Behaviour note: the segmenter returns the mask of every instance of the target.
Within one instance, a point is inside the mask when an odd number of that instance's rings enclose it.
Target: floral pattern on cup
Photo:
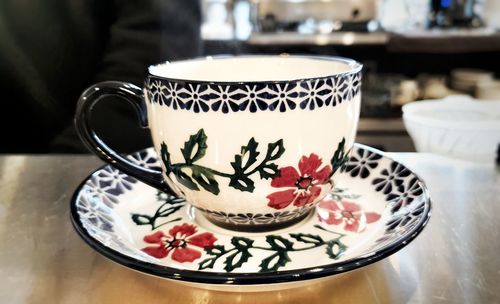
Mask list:
[[[339,201],[333,200],[322,200],[317,207],[328,212],[318,212],[318,217],[320,221],[330,225],[344,225],[343,230],[351,232],[362,232],[366,229],[367,225],[378,221],[381,217],[381,215],[375,212],[365,212],[360,205],[355,203],[344,200]]]
[[[197,208],[204,212],[204,216],[211,220],[215,222],[223,223],[227,223],[235,225],[252,225],[256,224],[258,225],[262,224],[266,225],[290,221],[299,218],[299,217],[309,213],[314,206],[310,205],[311,206],[307,206],[290,210],[286,210],[277,212],[261,213],[228,213],[220,211],[218,212],[211,211],[201,208]]]
[[[251,177],[258,174],[261,179],[269,179],[278,176],[279,172],[278,167],[274,162],[281,157],[285,151],[282,138],[276,141],[268,144],[264,158],[260,157],[259,144],[253,137],[249,140],[247,144],[241,147],[241,153],[235,155],[232,161],[228,160],[233,168],[233,172],[223,172],[197,164],[197,162],[204,157],[208,148],[207,141],[208,138],[203,129],[199,129],[197,133],[190,136],[181,150],[184,161],[177,163],[173,163],[171,159],[169,149],[164,141],[161,145],[161,158],[165,166],[167,175],[172,174],[178,182],[188,189],[196,191],[200,191],[201,188],[217,196],[220,191],[219,182],[216,177],[229,179],[228,186],[244,192],[253,192],[255,188],[254,181]],[[185,169],[190,169],[191,176],[186,173]]]
[[[197,230],[196,226],[185,223],[181,225],[177,225],[170,229],[167,236],[163,231],[158,231],[152,234],[145,236],[143,240],[149,244],[153,244],[156,246],[149,246],[142,249],[147,254],[160,259],[167,257],[170,252],[172,252],[171,259],[178,262],[192,262],[201,257],[202,253],[193,247],[194,246],[203,249],[211,248],[217,240],[211,232],[205,232],[196,234]]]
[[[300,159],[298,165],[298,170],[291,166],[279,168],[275,163],[285,152],[285,147],[282,139],[268,144],[264,154],[259,151],[259,143],[252,137],[247,144],[241,147],[241,153],[234,156],[234,160],[230,162],[234,172],[222,172],[197,164],[197,162],[204,157],[208,148],[207,141],[208,137],[202,128],[196,134],[192,134],[181,150],[185,162],[179,163],[173,163],[166,142],[161,143],[161,158],[165,166],[167,175],[173,174],[178,183],[191,190],[198,191],[203,189],[215,195],[220,194],[219,183],[216,177],[229,179],[228,186],[246,192],[253,192],[255,188],[252,176],[257,175],[262,179],[271,179],[271,186],[277,188],[289,188],[267,195],[268,206],[275,209],[283,209],[292,204],[297,207],[302,207],[314,203],[322,192],[321,186],[329,184],[331,176],[339,169],[345,168],[348,157],[349,151],[345,152],[345,137],[339,144],[331,159],[329,164],[324,165],[322,160],[317,154],[313,153]],[[191,177],[185,172],[186,168],[190,169]],[[259,157],[262,153],[263,157]]]
[[[312,153],[309,157],[303,156],[298,163],[298,170],[290,166],[281,168],[278,176],[272,179],[271,186],[278,188],[288,188],[288,189],[272,193],[266,197],[269,199],[268,206],[277,209],[282,209],[287,207],[291,204],[297,207],[300,207],[314,203],[320,195],[322,190],[320,186],[328,184],[332,173],[332,169],[330,165],[325,165],[320,169],[323,164],[322,161],[316,154]]]
[[[338,75],[331,77],[320,78],[286,82],[262,82],[235,84],[200,84],[188,81],[176,82],[166,79],[149,76],[145,84],[149,102],[169,107],[176,110],[192,111],[196,113],[205,112],[220,112],[225,114],[244,111],[254,113],[260,111],[273,111],[286,112],[298,109],[305,110],[312,110],[323,107],[334,107],[350,100],[360,92],[361,78],[361,72],[350,75]]]

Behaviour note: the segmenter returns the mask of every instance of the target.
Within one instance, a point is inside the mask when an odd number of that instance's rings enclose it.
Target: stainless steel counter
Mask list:
[[[427,154],[399,153],[392,155],[415,170],[427,182],[433,202],[433,213],[430,223],[418,237],[405,248],[388,258],[372,265],[306,288],[267,293],[239,294],[201,290],[135,272],[109,261],[96,253],[82,241],[72,229],[68,216],[69,202],[75,188],[92,171],[102,163],[92,156],[0,156],[0,303],[258,303],[492,303],[500,303],[500,237],[500,174],[495,168],[457,161]]]

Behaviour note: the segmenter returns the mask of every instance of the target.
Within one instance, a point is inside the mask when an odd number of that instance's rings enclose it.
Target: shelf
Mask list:
[[[438,30],[402,33],[376,32],[337,32],[329,34],[303,34],[290,32],[272,33],[254,33],[246,40],[242,40],[219,38],[205,39],[205,43],[209,45],[224,45],[230,43],[243,48],[248,47],[275,47],[334,46],[382,46],[388,53],[410,53],[433,54],[455,54],[500,51],[500,34],[490,29],[456,30]]]
[[[406,132],[406,127],[405,129],[404,123],[401,117],[397,118],[367,118],[361,117],[358,124],[358,132],[388,132],[393,133],[402,132],[402,133]]]
[[[431,31],[408,33],[392,34],[387,45],[387,51],[395,53],[433,53],[450,54],[480,52],[491,52],[500,51],[500,34],[490,29],[479,29],[477,30],[447,30]]]
[[[249,45],[347,45],[383,45],[388,42],[389,36],[387,33],[369,33],[347,32],[337,32],[339,33],[325,34],[310,34],[288,33],[253,33],[246,42]]]

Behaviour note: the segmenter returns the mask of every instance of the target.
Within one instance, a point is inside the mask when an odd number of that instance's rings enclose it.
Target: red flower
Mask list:
[[[339,225],[344,223],[344,230],[354,232],[362,232],[368,224],[378,221],[382,215],[372,212],[364,212],[358,204],[350,202],[344,201],[339,202],[334,200],[326,200],[320,202],[318,206],[319,207],[318,212],[319,220],[330,225]]]
[[[327,165],[319,169],[323,161],[315,154],[310,154],[309,157],[303,156],[298,165],[300,173],[292,166],[280,168],[280,175],[272,179],[271,186],[281,188],[285,187],[289,189],[273,193],[266,197],[269,199],[268,206],[277,209],[281,209],[285,208],[291,204],[298,207],[313,203],[321,195],[321,189],[318,185],[323,185],[328,183],[331,172],[331,167]]]
[[[143,248],[142,251],[157,258],[164,258],[173,250],[171,258],[178,262],[192,262],[201,257],[201,252],[195,249],[189,248],[188,245],[192,245],[202,248],[211,248],[216,240],[212,233],[206,232],[192,236],[192,235],[196,233],[196,226],[185,223],[184,224],[175,226],[169,230],[169,235],[165,235],[162,231],[158,231],[150,235],[144,236],[144,242],[152,244],[157,244],[157,246],[151,246]]]

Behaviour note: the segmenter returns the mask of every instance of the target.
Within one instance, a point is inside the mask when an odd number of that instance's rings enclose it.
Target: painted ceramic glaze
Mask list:
[[[246,57],[210,58],[166,63],[150,67],[143,91],[149,128],[162,170],[160,189],[183,198],[204,213],[209,220],[221,226],[242,231],[258,231],[275,229],[295,223],[304,218],[335,185],[335,175],[344,168],[354,141],[360,110],[361,65],[351,60],[338,58],[285,56],[250,56]],[[138,168],[128,165],[117,168],[146,182],[142,177],[150,173],[137,173]],[[103,159],[113,159],[116,153],[108,153]],[[157,187],[158,183],[148,183]]]
[[[214,225],[183,199],[154,189],[119,171],[110,166],[103,167],[87,178],[76,192],[71,205],[71,215],[74,226],[85,241],[102,254],[128,267],[161,277],[177,280],[204,288],[246,291],[284,288],[298,281],[307,282],[359,268],[384,258],[408,244],[424,227],[430,217],[430,200],[422,180],[402,164],[383,156],[380,152],[364,146],[356,145],[343,173],[339,173],[337,185],[315,208],[313,213],[299,223],[289,227],[269,232],[249,233],[227,230]],[[128,156],[132,162],[155,169],[159,163],[153,148]],[[246,214],[238,214],[232,220],[247,221]],[[266,221],[265,215],[254,216],[253,221]]]
[[[152,67],[146,84],[149,124],[152,131],[156,150],[162,155],[162,166],[170,186],[191,204],[204,211],[211,220],[227,227],[235,225],[240,229],[270,226],[274,228],[281,223],[289,223],[304,216],[332,188],[334,172],[341,166],[342,159],[335,159],[334,155],[345,155],[353,143],[359,114],[360,90],[360,75],[358,67],[349,61],[338,61],[326,59],[265,57],[243,57],[240,62],[237,58],[218,59],[204,62],[205,66],[196,71],[191,71],[181,63]],[[169,78],[171,68],[173,76],[183,79],[196,75],[205,75],[207,70],[219,70],[221,74],[218,82],[180,80]],[[301,80],[305,73],[309,73],[308,65],[318,65],[318,74],[324,77]],[[280,81],[247,82],[254,77],[252,73]],[[268,64],[277,64],[276,70],[270,75],[260,74],[268,68]],[[249,71],[250,75],[233,75],[224,69]],[[279,68],[287,67],[288,75],[281,74]],[[323,61],[327,66],[332,65],[329,71],[322,66]]]

